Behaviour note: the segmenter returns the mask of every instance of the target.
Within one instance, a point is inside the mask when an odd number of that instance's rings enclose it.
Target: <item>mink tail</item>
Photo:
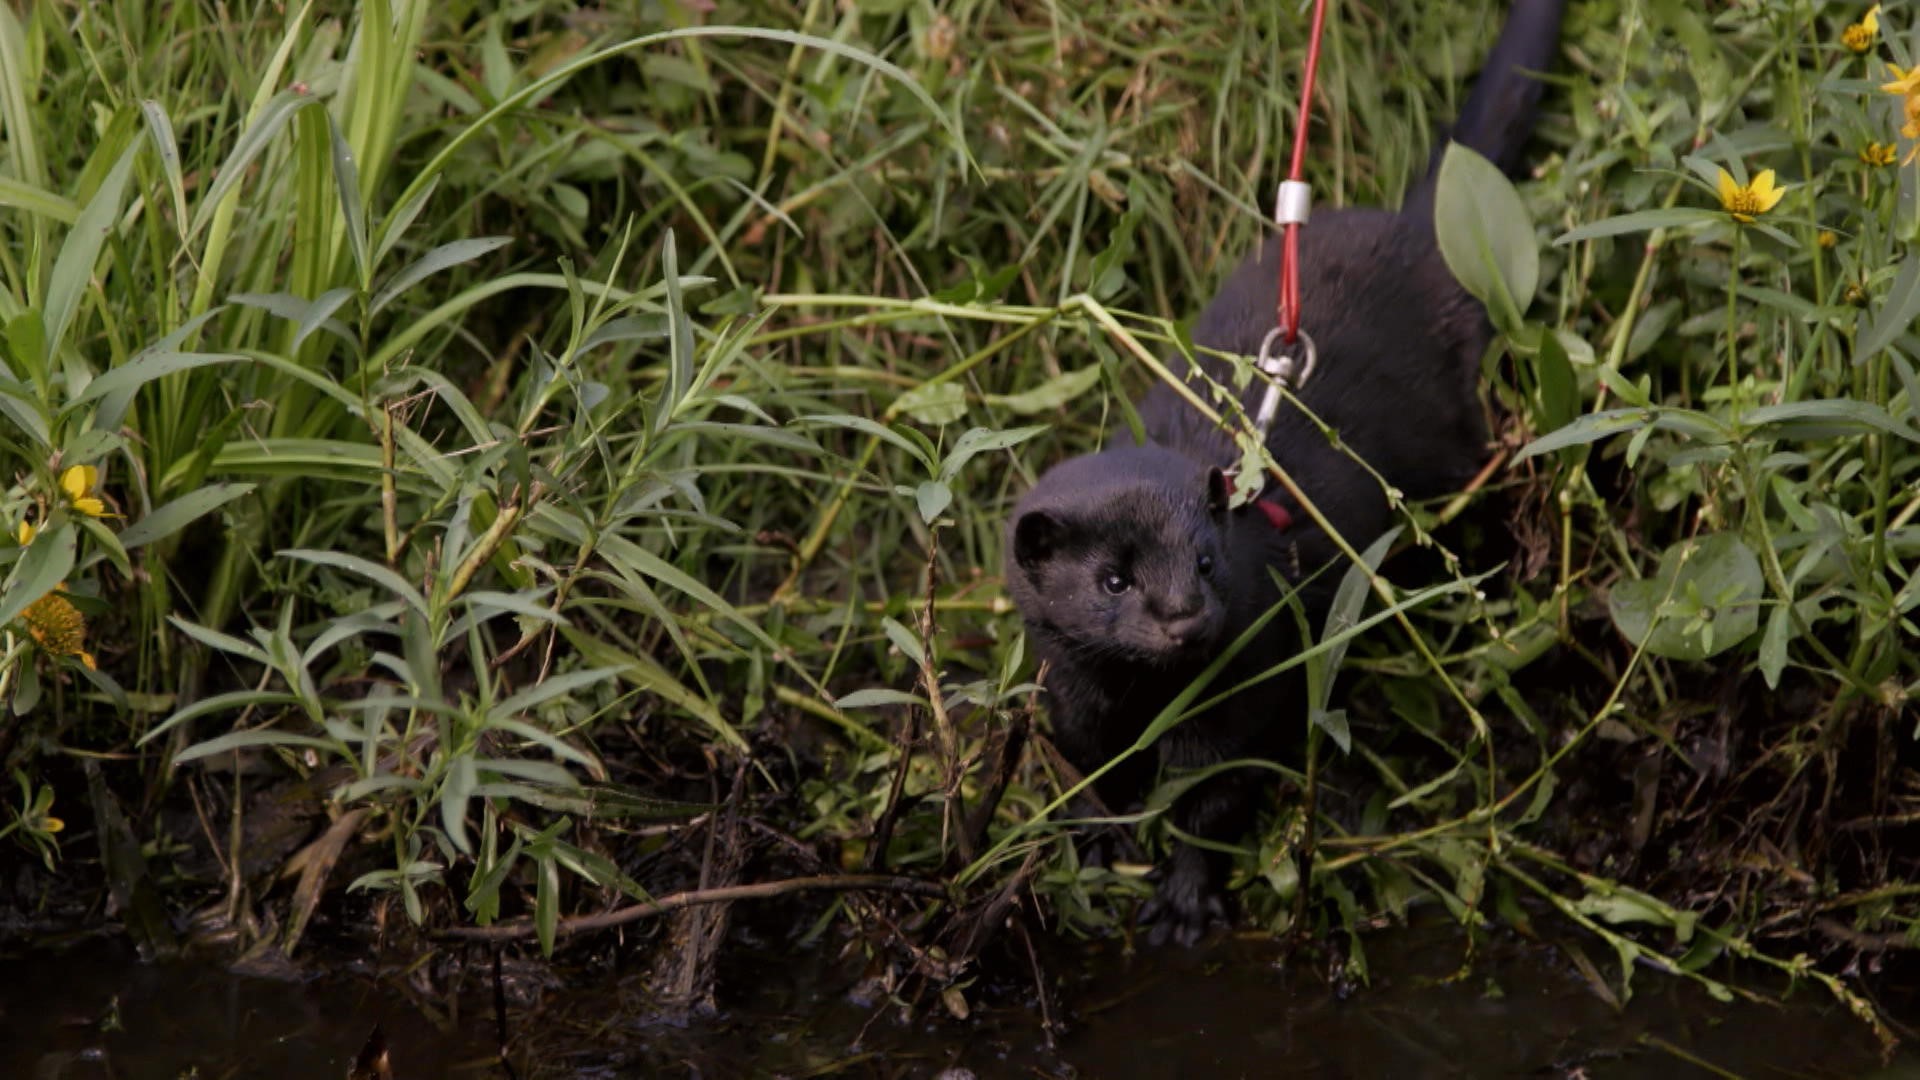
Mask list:
[[[1517,176],[1524,167],[1523,152],[1531,134],[1538,105],[1546,86],[1538,74],[1550,71],[1558,54],[1560,29],[1566,0],[1512,0],[1504,26],[1484,65],[1447,140],[1463,144],[1485,156],[1509,176]],[[1432,186],[1446,142],[1437,147],[1425,186]]]

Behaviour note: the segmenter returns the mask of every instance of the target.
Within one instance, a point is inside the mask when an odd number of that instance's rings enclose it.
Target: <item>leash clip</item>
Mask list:
[[[1301,390],[1311,376],[1317,361],[1317,351],[1312,338],[1304,331],[1298,331],[1300,353],[1297,365],[1295,357],[1289,354],[1281,343],[1282,328],[1276,327],[1269,331],[1262,343],[1256,362],[1257,367],[1271,379],[1261,400],[1255,419],[1255,425],[1263,441],[1276,415],[1280,401],[1282,384],[1288,384],[1296,391]]]

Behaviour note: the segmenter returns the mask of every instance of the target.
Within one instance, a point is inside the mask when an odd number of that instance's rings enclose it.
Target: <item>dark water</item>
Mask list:
[[[548,986],[537,1010],[514,1009],[509,1018],[520,1077],[936,1076],[1145,1078],[1150,1077],[1920,1077],[1920,1057],[1907,1048],[1883,1069],[1872,1034],[1819,990],[1804,988],[1782,1002],[1721,1004],[1689,984],[1645,970],[1635,975],[1633,1001],[1617,1012],[1555,950],[1506,936],[1482,942],[1468,967],[1465,938],[1449,926],[1385,931],[1366,939],[1373,983],[1342,998],[1315,972],[1264,940],[1230,939],[1190,953],[1153,952],[1127,957],[1104,943],[1056,953],[1049,966],[1077,956],[1084,970],[1057,986],[1045,1014],[1064,1022],[1063,1034],[1049,1041],[1036,998],[1004,991],[1018,1005],[975,1006],[968,1022],[923,1017],[903,1024],[894,1009],[854,1003],[847,980],[814,955],[747,954],[722,981],[723,1015],[682,1028],[643,1023],[630,984],[615,979]],[[340,976],[296,982],[244,977],[204,964],[143,965],[117,946],[96,944],[58,954],[0,955],[0,1078],[343,1077],[376,1022],[388,1038],[395,1078],[507,1076],[494,1056],[494,1027],[484,987],[453,1001],[411,999],[388,981]]]

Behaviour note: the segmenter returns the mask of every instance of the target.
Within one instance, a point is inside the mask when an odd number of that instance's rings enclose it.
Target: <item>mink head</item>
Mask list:
[[[1224,634],[1228,608],[1228,483],[1221,472],[1159,446],[1121,448],[1070,460],[1049,471],[1019,503],[1008,531],[1007,581],[1010,593],[1030,626],[1079,661],[1097,663],[1179,664],[1210,656]]]

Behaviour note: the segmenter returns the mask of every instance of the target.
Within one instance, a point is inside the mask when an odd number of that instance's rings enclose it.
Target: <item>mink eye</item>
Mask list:
[[[1201,577],[1210,577],[1214,568],[1214,558],[1209,554],[1202,554],[1198,557],[1197,564],[1197,571]]]
[[[1102,582],[1103,587],[1107,593],[1114,595],[1124,594],[1131,586],[1132,582],[1127,576],[1117,571],[1108,571],[1105,575]]]

